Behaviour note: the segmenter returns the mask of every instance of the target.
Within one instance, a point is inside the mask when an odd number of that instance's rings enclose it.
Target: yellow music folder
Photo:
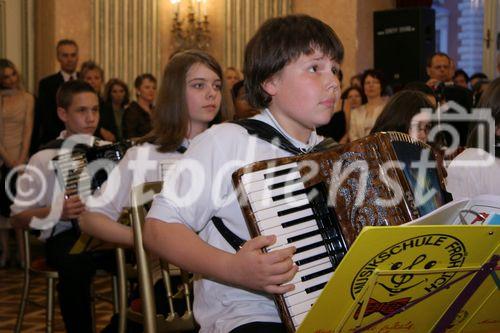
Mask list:
[[[495,268],[498,258],[491,259],[495,254],[500,256],[500,228],[496,226],[466,226],[436,225],[429,226],[365,227],[356,240],[297,331],[301,333],[368,332],[393,333],[430,332],[446,323],[446,318],[452,318],[441,331],[460,332],[500,332],[500,282]],[[465,304],[456,310],[457,304],[465,300]],[[480,276],[478,272],[484,272],[482,281],[477,282]],[[488,270],[480,270],[489,262]]]

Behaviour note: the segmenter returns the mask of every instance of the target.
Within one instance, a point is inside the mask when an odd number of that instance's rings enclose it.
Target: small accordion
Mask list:
[[[105,182],[110,172],[123,157],[130,146],[129,142],[120,142],[112,144],[100,146],[96,146],[76,145],[71,152],[58,155],[53,161],[54,166],[57,177],[67,196],[78,194],[83,198],[90,196],[96,190]]]
[[[447,196],[441,171],[436,165],[431,147],[404,134],[393,131],[375,134],[350,143],[319,152],[252,163],[233,172],[233,184],[238,192],[241,208],[252,237],[260,235],[277,235],[277,242],[264,250],[271,251],[291,246],[297,247],[293,259],[299,270],[291,282],[296,285],[294,290],[282,295],[275,295],[275,300],[282,320],[289,332],[295,332],[303,320],[353,242],[364,226],[393,226],[403,224],[428,213],[447,202]]]

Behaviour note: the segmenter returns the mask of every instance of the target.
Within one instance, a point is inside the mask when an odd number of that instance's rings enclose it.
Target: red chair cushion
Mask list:
[[[131,310],[135,312],[141,313],[142,311],[142,302],[140,298],[138,298],[133,300],[132,299],[130,306]]]
[[[46,258],[41,257],[33,260],[32,260],[31,264],[31,268],[34,270],[41,271],[54,271],[47,263],[45,259]]]

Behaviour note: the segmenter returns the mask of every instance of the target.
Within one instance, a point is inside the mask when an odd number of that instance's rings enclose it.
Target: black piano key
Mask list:
[[[295,253],[301,253],[312,249],[320,246],[324,246],[325,245],[323,241],[320,241],[313,243],[297,248]]]
[[[281,200],[286,198],[284,197],[287,197],[296,196],[307,192],[307,190],[305,189],[300,189],[302,190],[298,190],[288,193],[286,193],[274,196],[272,198],[273,201],[276,201]]]
[[[295,262],[297,266],[299,266],[315,261],[329,256],[328,252],[324,252],[301,260],[299,260]]]
[[[312,219],[314,219],[314,215],[311,215],[289,221],[281,224],[283,228],[291,227],[292,226],[308,221]]]
[[[269,173],[263,175],[264,177],[264,179],[273,178],[283,175],[298,171],[300,170],[296,167],[292,167],[294,168],[285,169]]]
[[[311,208],[310,204],[305,204],[305,205],[294,207],[280,211],[276,214],[279,216],[283,216],[297,212],[303,210],[307,210],[305,209]]]
[[[269,185],[268,184],[268,189],[271,190],[279,188],[284,187],[287,185],[291,185],[293,184],[302,182],[303,181],[299,178],[295,179],[293,179],[282,182]]]
[[[334,271],[336,267],[333,267],[333,266],[326,269],[321,270],[305,276],[301,277],[302,282],[305,282],[312,279],[329,273]]]
[[[309,287],[311,288],[307,288],[306,287],[305,292],[308,294],[316,291],[319,290],[323,289],[327,283],[328,282],[324,282],[315,286]]]
[[[294,242],[307,238],[320,234],[320,229],[316,229],[318,230],[315,230],[302,234],[288,238],[287,237],[287,242],[290,243]],[[312,214],[311,216],[308,217],[312,217]]]

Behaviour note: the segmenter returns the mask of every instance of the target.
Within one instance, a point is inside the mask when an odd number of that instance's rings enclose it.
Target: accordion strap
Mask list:
[[[276,146],[279,148],[295,155],[299,155],[305,153],[301,149],[296,147],[282,134],[272,126],[264,122],[254,119],[240,119],[242,120],[232,121],[232,123],[239,125],[245,128],[249,134],[257,136],[258,138]],[[330,138],[326,138],[313,148],[310,152],[316,152],[325,150],[337,145],[338,143],[334,140]]]
[[[226,227],[221,218],[215,216],[211,218],[214,225],[219,232],[228,243],[234,248],[237,253],[246,241],[242,239]]]
[[[273,127],[261,121],[253,119],[242,119],[237,121],[233,121],[232,123],[239,125],[245,128],[250,135],[256,135],[258,138],[276,146],[279,148],[295,155],[303,154],[304,152],[300,149],[296,147],[283,135]],[[213,216],[212,221],[216,228],[226,241],[238,252],[241,247],[246,242],[227,228],[220,217]],[[331,138],[327,138],[314,147],[310,152],[317,152],[331,148],[338,143]]]

